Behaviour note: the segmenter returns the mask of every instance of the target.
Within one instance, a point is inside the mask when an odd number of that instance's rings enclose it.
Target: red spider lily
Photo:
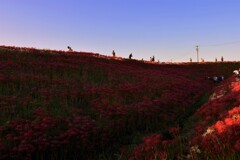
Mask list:
[[[237,98],[239,94],[237,90],[231,89],[240,84],[238,83],[233,83],[234,79],[229,79],[229,82],[227,82],[222,86],[217,89],[219,90],[224,90],[225,94],[220,97],[210,101],[204,105],[198,110],[197,114],[200,115],[208,121],[212,121],[215,120],[215,122],[211,125],[210,129],[206,129],[209,122],[202,127],[206,128],[202,131],[198,130],[196,133],[196,137],[192,140],[193,143],[201,146],[201,148],[205,154],[211,157],[216,157],[220,155],[223,157],[231,156],[237,152],[238,152],[238,141],[240,133],[239,125],[240,123],[240,112],[239,107],[232,107],[240,104],[240,102]],[[215,96],[223,93],[221,92],[217,92]],[[213,118],[208,118],[211,114]],[[206,132],[203,134],[204,130]]]

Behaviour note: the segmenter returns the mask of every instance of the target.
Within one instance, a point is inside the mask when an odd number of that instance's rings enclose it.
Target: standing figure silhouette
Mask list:
[[[132,59],[133,56],[132,53],[129,55],[129,59]]]

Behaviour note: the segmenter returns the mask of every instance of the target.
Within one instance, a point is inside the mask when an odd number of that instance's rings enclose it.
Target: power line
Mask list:
[[[231,45],[236,44],[240,44],[240,41],[235,41],[231,42],[228,42],[215,44],[201,45],[198,46],[205,47],[211,47],[220,46]]]
[[[208,47],[212,47],[223,46],[236,44],[240,44],[240,39],[239,41],[235,41],[222,43],[211,44],[197,45],[193,46],[197,48],[194,49],[196,49],[197,55],[197,62],[199,62],[199,47],[204,47],[202,48]],[[183,58],[184,57],[189,56],[187,55],[192,55],[192,53],[189,53],[182,56],[178,56],[180,57],[174,58],[178,60]],[[190,50],[189,52],[191,52]]]

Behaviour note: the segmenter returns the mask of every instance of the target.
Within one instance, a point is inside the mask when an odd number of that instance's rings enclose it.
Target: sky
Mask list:
[[[195,61],[197,61],[196,45],[199,45],[199,59],[203,58],[206,61],[215,61],[216,57],[219,61],[222,55],[226,61],[240,61],[240,1],[238,0],[0,0],[0,45],[23,47],[32,47],[42,49],[67,50],[68,45],[74,50],[99,53],[105,55],[110,55],[114,49],[116,56],[127,58],[131,52],[133,55],[133,59],[141,59],[148,60],[153,56],[161,62],[183,62],[187,61],[191,58]]]

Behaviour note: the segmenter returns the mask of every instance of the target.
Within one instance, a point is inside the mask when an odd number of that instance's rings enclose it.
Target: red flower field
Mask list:
[[[191,159],[195,160],[216,159],[240,159],[240,96],[239,91],[240,83],[240,79],[233,76],[214,88],[213,92],[208,101],[199,108],[190,119],[192,124],[194,124],[192,129],[187,127],[188,134],[186,131],[180,132],[178,128],[169,128],[169,133],[172,134],[172,139],[163,139],[162,134],[160,133],[156,133],[150,136],[144,138],[142,144],[134,148],[129,159]]]
[[[240,62],[196,63],[167,64],[125,59],[120,57],[111,57],[93,53],[56,51],[50,50],[39,50],[32,48],[23,48],[0,46],[0,159],[40,159],[129,159],[133,160],[158,159],[238,159],[240,149],[240,80],[232,75],[232,71],[239,68]],[[220,76],[225,76],[225,81],[214,83],[205,77]]]

